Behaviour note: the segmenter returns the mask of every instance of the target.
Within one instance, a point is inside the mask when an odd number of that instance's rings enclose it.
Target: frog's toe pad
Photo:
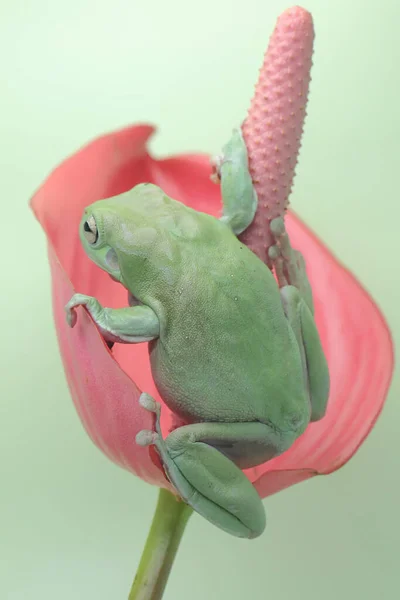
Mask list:
[[[160,408],[158,403],[148,394],[144,393],[142,393],[139,399],[139,404],[145,409],[150,412],[152,412],[157,414],[160,412]]]
[[[138,445],[144,447],[155,444],[159,437],[157,433],[153,431],[147,430],[141,430],[136,436],[135,440]]]
[[[275,238],[278,238],[282,236],[285,232],[285,225],[284,220],[282,217],[278,217],[274,219],[273,219],[270,224],[270,229]]]
[[[276,261],[280,256],[281,258],[281,253],[279,247],[276,245],[274,245],[269,248],[268,253],[269,257],[272,261]]]
[[[66,315],[66,320],[69,327],[72,328],[76,325],[77,319],[77,317],[76,312],[74,308],[69,308],[68,305],[65,309]]]

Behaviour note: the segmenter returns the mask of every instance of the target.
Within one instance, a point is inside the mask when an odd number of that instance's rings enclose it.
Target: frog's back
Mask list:
[[[161,328],[160,339],[151,345],[150,355],[155,381],[161,395],[170,407],[188,421],[251,421],[261,419],[260,410],[267,420],[271,404],[287,396],[289,405],[295,401],[302,372],[301,362],[295,339],[283,313],[278,287],[271,272],[247,247],[240,243],[225,225],[212,217],[200,214],[196,219],[197,224],[190,240],[183,239],[179,248],[181,264],[180,274],[157,307]]]

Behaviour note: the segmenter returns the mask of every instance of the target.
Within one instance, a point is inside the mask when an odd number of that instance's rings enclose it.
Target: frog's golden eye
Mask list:
[[[84,235],[89,244],[94,244],[97,242],[98,238],[98,231],[96,222],[93,216],[91,216],[84,222],[83,227]]]

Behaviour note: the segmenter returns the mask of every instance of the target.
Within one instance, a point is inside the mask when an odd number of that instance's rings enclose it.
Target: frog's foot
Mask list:
[[[139,404],[146,410],[155,414],[155,425],[154,430],[142,430],[138,432],[135,440],[137,444],[143,447],[154,445],[158,452],[162,461],[165,473],[169,481],[179,490],[179,485],[174,482],[179,481],[182,477],[174,465],[170,458],[168,450],[162,435],[160,423],[161,407],[148,393],[142,393],[139,399]],[[183,499],[186,500],[185,496],[179,491]]]
[[[268,254],[273,264],[279,287],[281,288],[290,285],[296,287],[313,314],[313,303],[311,287],[307,276],[304,258],[300,251],[294,250],[291,245],[289,237],[286,230],[284,220],[281,216],[272,220],[270,224],[270,229],[276,243],[270,247]]]
[[[155,401],[150,395],[146,393],[142,393],[139,399],[139,404],[146,410],[155,414],[156,419],[155,422],[155,431],[147,430],[141,430],[136,436],[136,443],[141,446],[155,445],[159,438],[162,438],[161,432],[160,421],[161,408],[160,404]]]
[[[154,414],[155,416],[155,425],[154,430],[141,430],[136,436],[136,443],[141,446],[146,447],[144,446],[154,445],[158,452],[162,461],[166,475],[170,482],[174,485],[174,479],[170,475],[170,470],[176,470],[171,462],[166,444],[162,435],[160,422],[161,410],[161,405],[157,402],[148,393],[142,393],[139,399],[139,404],[146,410]]]
[[[74,327],[77,319],[76,314],[76,308],[80,306],[84,306],[97,326],[105,341],[112,346],[113,342],[128,343],[137,343],[150,341],[159,336],[159,323],[158,318],[152,309],[147,306],[139,304],[124,308],[115,309],[103,307],[96,298],[82,294],[76,292],[65,306],[66,316],[66,320],[70,327]]]
[[[94,318],[101,312],[102,308],[98,301],[93,297],[82,294],[77,293],[72,296],[69,302],[65,305],[66,318],[68,325],[72,328],[75,326],[77,321],[76,308],[80,306],[85,306],[89,312],[92,316]]]

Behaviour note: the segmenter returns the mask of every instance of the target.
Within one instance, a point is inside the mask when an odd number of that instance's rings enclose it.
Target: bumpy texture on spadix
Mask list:
[[[268,226],[270,220],[284,213],[289,201],[302,135],[310,78],[314,36],[313,23],[311,14],[298,6],[285,11],[279,18],[269,44],[249,112],[242,129],[249,155],[249,165],[252,178],[258,197],[258,209],[253,223],[240,237],[263,261],[269,263],[267,251],[272,242]]]

